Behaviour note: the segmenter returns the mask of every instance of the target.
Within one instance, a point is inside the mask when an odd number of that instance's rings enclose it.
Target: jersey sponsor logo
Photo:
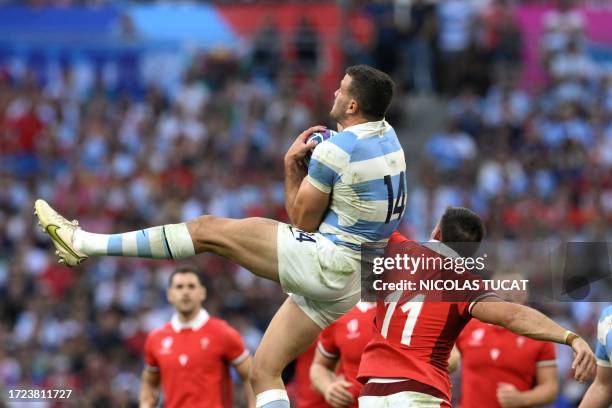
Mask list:
[[[347,336],[348,339],[354,339],[360,336],[359,327],[359,321],[356,319],[352,319],[346,325],[348,333]]]
[[[187,364],[188,360],[188,356],[185,354],[180,354],[178,358],[179,359],[179,363],[183,366],[185,366]]]
[[[497,360],[500,354],[500,350],[496,348],[494,348],[490,350],[490,355],[491,357],[494,361]]]
[[[469,345],[472,346],[478,346],[482,345],[485,333],[485,329],[480,328],[473,331],[471,337],[469,341]]]
[[[203,337],[200,341],[201,348],[204,350],[207,349],[210,343],[210,341],[208,337]]]
[[[173,338],[170,336],[166,336],[168,337],[163,338],[161,342],[162,350],[159,352],[162,354],[168,354],[172,351],[169,349],[171,349],[173,342]]]

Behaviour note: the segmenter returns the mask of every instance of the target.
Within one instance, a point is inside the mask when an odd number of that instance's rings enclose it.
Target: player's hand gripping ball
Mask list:
[[[308,137],[305,143],[307,144],[314,140],[318,145],[328,139],[335,135],[338,132],[328,129],[319,132],[315,132]],[[313,150],[307,153],[304,159],[307,166],[309,165]]]

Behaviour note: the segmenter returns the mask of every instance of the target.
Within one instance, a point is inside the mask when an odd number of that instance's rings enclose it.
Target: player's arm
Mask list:
[[[556,366],[546,366],[544,367],[538,367],[536,373],[536,382],[535,387],[527,391],[518,391],[514,385],[506,383],[499,383],[497,390],[497,397],[498,401],[503,408],[533,406],[540,406],[552,403],[555,399],[558,393],[557,372]]]
[[[580,408],[606,408],[612,405],[612,367],[605,367],[598,364],[597,373],[594,381],[590,386],[585,395],[579,407]]]
[[[323,126],[315,126],[305,131],[299,135],[287,152],[284,159],[285,175],[285,207],[292,225],[307,232],[313,232],[317,230],[321,222],[324,213],[328,207],[330,194],[322,191],[318,189],[305,179],[307,171],[304,161],[306,154],[316,146],[315,142],[305,143],[308,137],[314,132],[324,130]]]
[[[556,343],[569,345],[574,350],[574,360],[572,366],[576,380],[583,382],[592,378],[595,370],[595,357],[589,345],[580,337],[563,328],[539,311],[523,305],[502,301],[498,298],[488,297],[479,301],[472,307],[471,315],[480,321],[501,326],[519,335],[525,336],[536,340],[551,341]]]
[[[448,369],[449,373],[451,373],[455,371],[459,364],[461,360],[461,354],[456,345],[454,345],[450,355],[448,365]]]
[[[325,399],[332,407],[337,408],[350,406],[354,400],[353,396],[347,389],[353,385],[342,377],[336,377],[334,372],[338,359],[325,356],[317,347],[315,355],[309,371],[311,383],[314,387]]]
[[[160,394],[160,372],[145,368],[142,373],[140,386],[139,405],[140,408],[152,408],[157,406]]]
[[[255,399],[253,391],[250,383],[249,376],[249,371],[252,363],[252,359],[250,356],[242,362],[234,366],[237,372],[241,378],[243,385],[248,408],[255,408]]]

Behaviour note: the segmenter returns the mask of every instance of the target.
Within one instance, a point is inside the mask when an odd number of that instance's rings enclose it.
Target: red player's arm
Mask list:
[[[153,408],[157,406],[160,395],[160,375],[159,371],[152,371],[145,368],[142,373],[141,379],[139,401],[139,406],[142,408]]]
[[[315,354],[310,370],[310,379],[313,386],[325,399],[332,407],[343,407],[352,405],[354,401],[353,395],[347,390],[353,385],[348,381],[341,377],[337,377],[333,374],[339,359],[327,358],[317,347]]]
[[[536,382],[534,388],[520,393],[521,402],[525,406],[541,406],[553,403],[556,398],[558,393],[557,370],[556,366],[545,366],[541,367],[537,367],[536,374]]]
[[[248,407],[253,408],[255,407],[255,398],[254,393],[250,384],[249,373],[252,361],[252,359],[249,355],[249,357],[239,364],[235,365],[234,367],[242,380],[246,398]]]

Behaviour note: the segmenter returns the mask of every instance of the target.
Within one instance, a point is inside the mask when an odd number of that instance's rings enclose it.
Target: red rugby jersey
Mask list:
[[[360,367],[358,378],[362,383],[371,378],[411,379],[433,387],[442,393],[450,403],[451,397],[451,385],[448,373],[448,360],[453,346],[459,334],[471,318],[470,311],[476,302],[488,296],[495,296],[494,292],[485,292],[482,284],[479,289],[457,291],[450,294],[440,291],[422,292],[418,290],[401,292],[398,302],[386,302],[378,300],[373,339],[365,348]],[[435,246],[428,247],[409,240],[398,233],[393,233],[390,239],[387,256],[408,253],[415,257],[454,257],[458,255],[449,248],[436,241]],[[475,281],[480,279],[468,273],[459,274],[452,271],[445,273],[434,271],[423,273],[417,270],[413,277],[417,279],[438,278],[451,278],[458,281]],[[452,301],[439,301],[444,299],[452,299]],[[435,252],[432,248],[444,253]]]
[[[292,384],[295,388],[295,402],[297,408],[330,408],[321,394],[316,390],[314,388],[311,382],[309,373],[316,348],[316,341],[296,359],[295,374]]]
[[[145,357],[146,369],[160,371],[162,389],[164,394],[165,408],[189,407],[226,408],[232,407],[232,385],[228,366],[241,364],[250,355],[238,332],[221,319],[210,317],[203,308],[195,319],[185,324],[181,323],[175,314],[169,323],[149,334],[145,343]]]
[[[361,383],[357,381],[357,376],[362,353],[367,343],[371,340],[374,328],[373,322],[376,311],[375,305],[363,302],[360,302],[351,310],[335,322],[329,326],[320,334],[318,346],[319,351],[324,355],[330,358],[339,359],[340,373],[345,376],[346,380],[353,384],[349,391],[353,394],[355,401],[352,407],[358,407],[357,398],[362,387]]]
[[[535,382],[537,368],[543,366],[556,366],[556,360],[555,347],[553,343],[533,340],[529,338],[517,335],[502,327],[473,320],[464,329],[457,340],[457,346],[461,353],[462,380],[461,393],[461,407],[465,408],[482,407],[502,407],[497,400],[496,393],[499,383],[508,383],[514,385],[519,391],[526,391],[531,389]]]

